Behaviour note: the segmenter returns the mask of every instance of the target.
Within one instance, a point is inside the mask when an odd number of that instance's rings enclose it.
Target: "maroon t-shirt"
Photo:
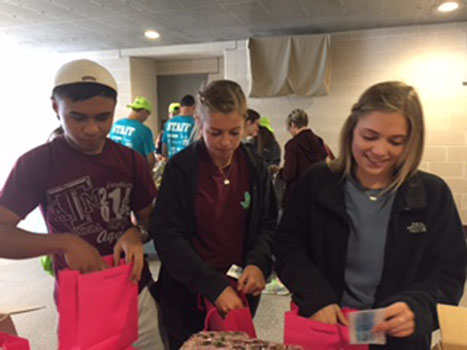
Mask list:
[[[244,250],[244,245],[246,226],[249,210],[251,203],[249,167],[245,156],[241,148],[235,151],[231,165],[223,169],[224,175],[213,162],[205,147],[203,147],[198,162],[198,181],[195,199],[196,233],[193,242],[195,248],[203,260],[211,264],[217,269],[224,272],[233,264],[242,265]],[[229,184],[224,184],[225,178],[229,180]]]
[[[130,218],[131,212],[140,210],[148,206],[155,197],[156,191],[145,159],[135,152],[108,139],[102,152],[97,155],[86,155],[72,148],[63,137],[58,137],[51,142],[38,147],[28,152],[19,158],[11,172],[0,194],[0,204],[12,211],[22,218],[39,205],[50,234],[71,233],[78,235],[96,248],[102,256],[112,254],[114,245],[127,229],[132,226]],[[54,257],[54,266],[57,271],[67,267],[64,257],[57,253]],[[146,265],[141,283],[148,282],[150,275]]]

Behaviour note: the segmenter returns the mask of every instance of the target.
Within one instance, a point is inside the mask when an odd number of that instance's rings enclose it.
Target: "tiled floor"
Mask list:
[[[26,314],[13,316],[19,334],[31,340],[31,350],[51,350],[57,347],[56,332],[56,312],[52,297],[53,283],[53,278],[43,272],[39,260],[35,259],[16,261],[0,259],[0,311],[3,306],[19,305],[23,306],[38,305],[43,305],[47,308]],[[283,313],[288,309],[290,298],[271,295],[264,295],[260,304],[255,320],[259,338],[281,342],[283,334]],[[158,269],[158,262],[153,261],[150,268],[155,273]],[[465,293],[461,304],[467,307],[467,297]]]

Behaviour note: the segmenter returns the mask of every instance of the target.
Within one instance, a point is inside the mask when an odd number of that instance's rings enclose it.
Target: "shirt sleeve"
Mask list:
[[[145,133],[144,140],[143,149],[144,147],[144,155],[146,156],[155,151],[155,147],[153,135],[151,130],[148,128]]]
[[[169,123],[169,121],[167,121],[164,126],[162,137],[162,144],[167,144],[167,127]]]
[[[132,211],[138,211],[145,208],[153,201],[157,194],[154,182],[152,178],[150,169],[147,162],[142,155],[136,152],[133,152],[133,170],[134,186],[131,197],[131,207]]]
[[[40,185],[45,174],[46,176],[46,167],[43,166],[49,163],[42,157],[38,156],[32,157],[30,153],[19,158],[10,173],[0,193],[0,204],[13,212],[23,219],[33,210],[39,205],[45,194]]]

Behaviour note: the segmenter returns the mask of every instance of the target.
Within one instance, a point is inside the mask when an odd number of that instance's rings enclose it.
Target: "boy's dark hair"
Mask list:
[[[181,99],[180,104],[183,107],[191,107],[195,105],[195,99],[192,95],[188,94]]]
[[[75,84],[70,84],[58,86],[53,89],[52,93],[52,97],[56,99],[60,99],[67,98],[74,102],[87,100],[97,96],[100,96],[117,100],[117,92],[113,89],[109,87],[99,84],[93,83],[77,83]]]
[[[260,114],[256,111],[252,109],[247,109],[247,114],[246,121],[253,123],[260,119]]]

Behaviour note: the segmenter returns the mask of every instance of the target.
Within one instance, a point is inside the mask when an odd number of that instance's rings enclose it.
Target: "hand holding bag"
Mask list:
[[[348,327],[340,324],[327,324],[312,320],[299,315],[297,306],[292,303],[291,311],[285,312],[284,335],[284,344],[297,345],[302,346],[304,350],[369,350],[368,345],[349,345],[349,331]],[[345,316],[356,310],[342,309]]]
[[[204,331],[227,331],[244,332],[251,338],[256,338],[256,332],[246,296],[242,293],[240,297],[245,306],[241,309],[236,309],[229,312],[225,318],[223,318],[217,309],[208,299],[204,298],[206,313]]]
[[[30,350],[29,341],[26,339],[22,338],[9,334],[1,332],[0,333],[0,349],[7,350]]]
[[[117,350],[126,350],[133,349],[130,345],[138,339],[138,292],[137,285],[131,282],[130,278],[133,264],[123,264],[112,268],[113,256],[108,256],[103,258],[109,267],[105,270],[85,274],[72,270],[64,270],[59,273],[59,297],[58,301],[59,321],[59,350],[106,350],[110,349]]]

